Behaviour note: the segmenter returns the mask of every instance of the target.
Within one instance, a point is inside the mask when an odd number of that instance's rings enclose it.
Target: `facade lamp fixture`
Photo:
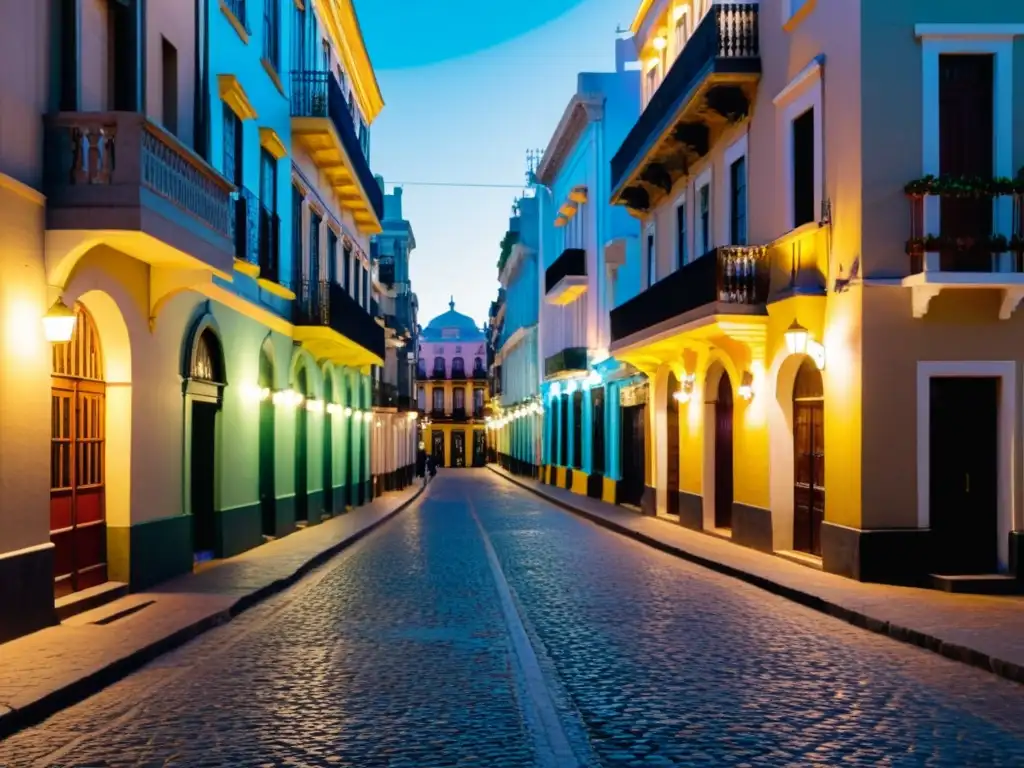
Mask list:
[[[319,400],[314,399],[310,399],[305,401],[307,411],[316,413],[317,412],[322,413],[324,410],[324,402]]]
[[[753,381],[752,375],[749,371],[745,371],[742,376],[740,385],[738,388],[738,396],[747,401],[751,400],[754,396]]]
[[[690,401],[694,387],[695,379],[695,375],[691,373],[683,376],[680,385],[680,389],[673,393],[674,399],[681,403],[686,403]]]
[[[652,41],[652,46],[655,50],[660,51],[664,50],[667,45],[667,41],[665,37],[661,36],[656,36]]]
[[[792,323],[785,333],[785,338],[787,346],[791,354],[806,354],[809,337],[809,333],[795,318]]]
[[[346,406],[343,411],[343,413],[345,417],[349,417],[352,415],[353,411],[351,407]]]
[[[45,339],[52,343],[66,343],[71,340],[77,321],[77,314],[62,301],[59,297],[53,304],[42,319]]]

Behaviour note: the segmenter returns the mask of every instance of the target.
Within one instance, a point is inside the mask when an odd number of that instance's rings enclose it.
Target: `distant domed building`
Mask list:
[[[487,400],[486,339],[484,331],[471,317],[455,311],[455,303],[452,297],[448,311],[432,319],[420,332],[417,374],[417,394],[419,407],[429,423],[424,432],[425,447],[441,467],[483,466],[486,458],[486,439],[484,412]]]

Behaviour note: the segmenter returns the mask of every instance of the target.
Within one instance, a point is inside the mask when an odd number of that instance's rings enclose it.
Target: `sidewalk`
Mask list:
[[[1024,684],[1024,598],[954,594],[930,590],[858,582],[734,544],[715,536],[690,530],[667,520],[648,516],[511,474],[490,464],[491,471],[553,503],[605,527],[676,556],[742,580],[855,625],[935,652],[952,659],[973,665]]]
[[[73,617],[61,624],[0,645],[0,739],[80,701],[133,672],[156,657],[231,619],[256,603],[279,592],[410,505],[423,490],[421,481],[399,492],[391,492],[362,507],[212,565],[195,574],[184,575],[145,592],[134,593],[96,609]]]

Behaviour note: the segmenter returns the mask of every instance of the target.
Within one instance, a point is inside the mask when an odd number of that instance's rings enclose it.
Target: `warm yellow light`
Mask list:
[[[307,411],[317,413],[322,413],[325,407],[324,402],[319,400],[312,399],[305,402]]]
[[[813,340],[808,340],[806,347],[806,353],[812,360],[819,370],[824,370],[826,361],[825,358],[825,347],[820,343]]]
[[[660,63],[660,58],[656,57],[651,57],[647,62],[647,69],[652,70],[656,68]]]
[[[76,323],[77,317],[74,311],[68,307],[59,297],[51,307],[42,320],[44,328],[44,335],[47,340],[53,343],[65,343],[71,340]]]
[[[344,410],[344,416],[349,417],[352,415],[353,411],[354,410],[350,407],[345,407]]]
[[[673,395],[674,399],[681,403],[685,403],[689,401],[691,396],[689,392],[683,389],[681,389],[676,391]]]
[[[787,346],[791,354],[804,354],[806,353],[809,336],[808,330],[801,325],[795,318],[793,322],[787,330],[785,334],[785,338]]]
[[[667,40],[663,37],[659,36],[652,39],[652,45],[654,49],[660,51],[665,49],[667,45]]]
[[[748,371],[743,373],[740,386],[738,388],[738,395],[743,399],[748,401],[752,399],[754,394],[753,381],[752,374]]]
[[[687,6],[683,5],[677,5],[673,10],[673,22],[677,21],[684,16],[687,12]]]

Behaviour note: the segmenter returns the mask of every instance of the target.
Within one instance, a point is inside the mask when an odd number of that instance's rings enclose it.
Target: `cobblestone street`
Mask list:
[[[87,700],[0,744],[0,766],[395,766],[696,766],[756,765],[1017,766],[1024,764],[1024,687],[866,631],[600,529],[483,470],[443,471],[421,502],[293,587]],[[576,757],[544,752],[544,709],[537,710],[536,681],[516,637],[520,619],[552,709],[547,712]],[[520,617],[510,621],[501,599],[506,582]]]

